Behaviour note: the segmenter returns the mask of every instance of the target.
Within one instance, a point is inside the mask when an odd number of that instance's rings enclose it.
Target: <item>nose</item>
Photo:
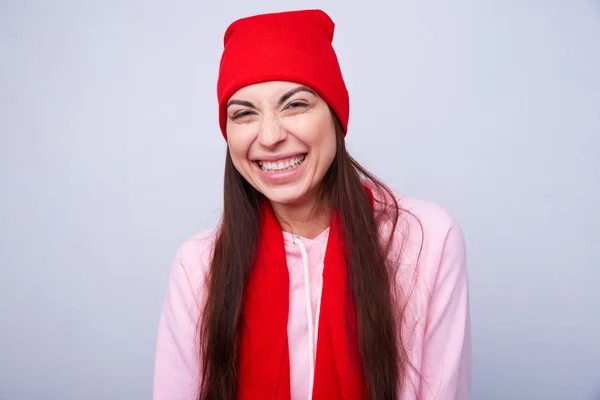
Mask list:
[[[276,118],[271,117],[267,117],[262,119],[258,137],[258,142],[263,146],[268,148],[272,148],[276,146],[287,138],[287,132],[281,122]]]

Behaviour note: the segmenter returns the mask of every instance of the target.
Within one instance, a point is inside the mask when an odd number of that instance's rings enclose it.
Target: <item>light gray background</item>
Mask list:
[[[286,9],[280,1],[1,1],[0,12],[0,400],[150,399],[155,335],[171,259],[179,245],[190,235],[215,223],[219,217],[225,144],[218,130],[215,85],[224,29],[236,17]],[[474,2],[373,1],[350,4],[340,1],[286,3],[286,7],[323,7],[337,22],[335,45],[351,95],[352,108],[348,146],[354,155],[398,192],[441,203],[461,221],[468,243],[474,355],[473,400],[600,399],[600,3],[596,1],[480,1]]]

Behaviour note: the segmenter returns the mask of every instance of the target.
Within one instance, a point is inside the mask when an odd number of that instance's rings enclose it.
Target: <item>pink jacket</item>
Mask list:
[[[402,263],[397,264],[397,282],[403,299],[409,299],[401,332],[413,368],[408,367],[407,378],[399,396],[400,400],[469,400],[471,372],[471,354],[469,300],[464,239],[459,225],[445,210],[431,203],[409,198],[398,198],[401,208],[407,211],[402,213],[396,229],[393,255],[397,256],[403,246]],[[196,327],[205,294],[204,284],[216,231],[212,229],[198,234],[187,240],[180,248],[173,262],[159,325],[155,359],[153,400],[197,400],[197,390],[201,373],[196,344]],[[290,280],[290,300],[288,326],[290,362],[291,400],[304,400],[308,398],[310,382],[308,319],[304,280],[304,269],[308,268],[310,302],[314,327],[322,284],[322,260],[328,230],[314,239],[297,238],[294,244],[292,234],[284,233],[285,244]],[[383,238],[389,233],[389,225],[383,223],[380,229]],[[308,265],[304,262],[300,246],[308,257]]]

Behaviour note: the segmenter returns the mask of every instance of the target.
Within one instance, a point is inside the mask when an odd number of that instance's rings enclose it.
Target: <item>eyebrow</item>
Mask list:
[[[238,105],[251,108],[253,109],[257,109],[256,108],[253,103],[246,101],[233,99],[229,101],[226,107],[226,109],[233,105]]]
[[[295,94],[304,91],[312,94],[316,96],[316,93],[312,90],[305,86],[299,86],[289,91],[282,96],[281,97],[278,102],[278,106],[280,106],[291,97]]]
[[[307,92],[312,94],[316,96],[315,92],[309,88],[305,86],[299,86],[283,94],[276,105],[280,106],[291,97],[295,94],[301,92]],[[226,109],[232,105],[238,105],[251,108],[256,110],[256,106],[252,103],[248,101],[232,99],[227,103]]]

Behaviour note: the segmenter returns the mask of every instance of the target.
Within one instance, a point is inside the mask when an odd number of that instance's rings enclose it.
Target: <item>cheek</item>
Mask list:
[[[332,132],[330,136],[329,134],[326,139],[325,137],[321,146],[322,158],[324,163],[325,163],[324,167],[327,171],[335,159],[336,149],[336,142],[335,133]]]
[[[336,143],[335,132],[335,127],[329,113],[320,111],[314,114],[308,114],[300,116],[287,127],[294,135],[298,139],[313,150],[318,152],[322,155],[335,154]]]
[[[321,123],[317,129],[313,130],[313,134],[310,135],[310,144],[313,149],[318,151],[321,159],[329,164],[334,159],[336,151],[336,144],[335,127],[327,121],[325,123]]]

